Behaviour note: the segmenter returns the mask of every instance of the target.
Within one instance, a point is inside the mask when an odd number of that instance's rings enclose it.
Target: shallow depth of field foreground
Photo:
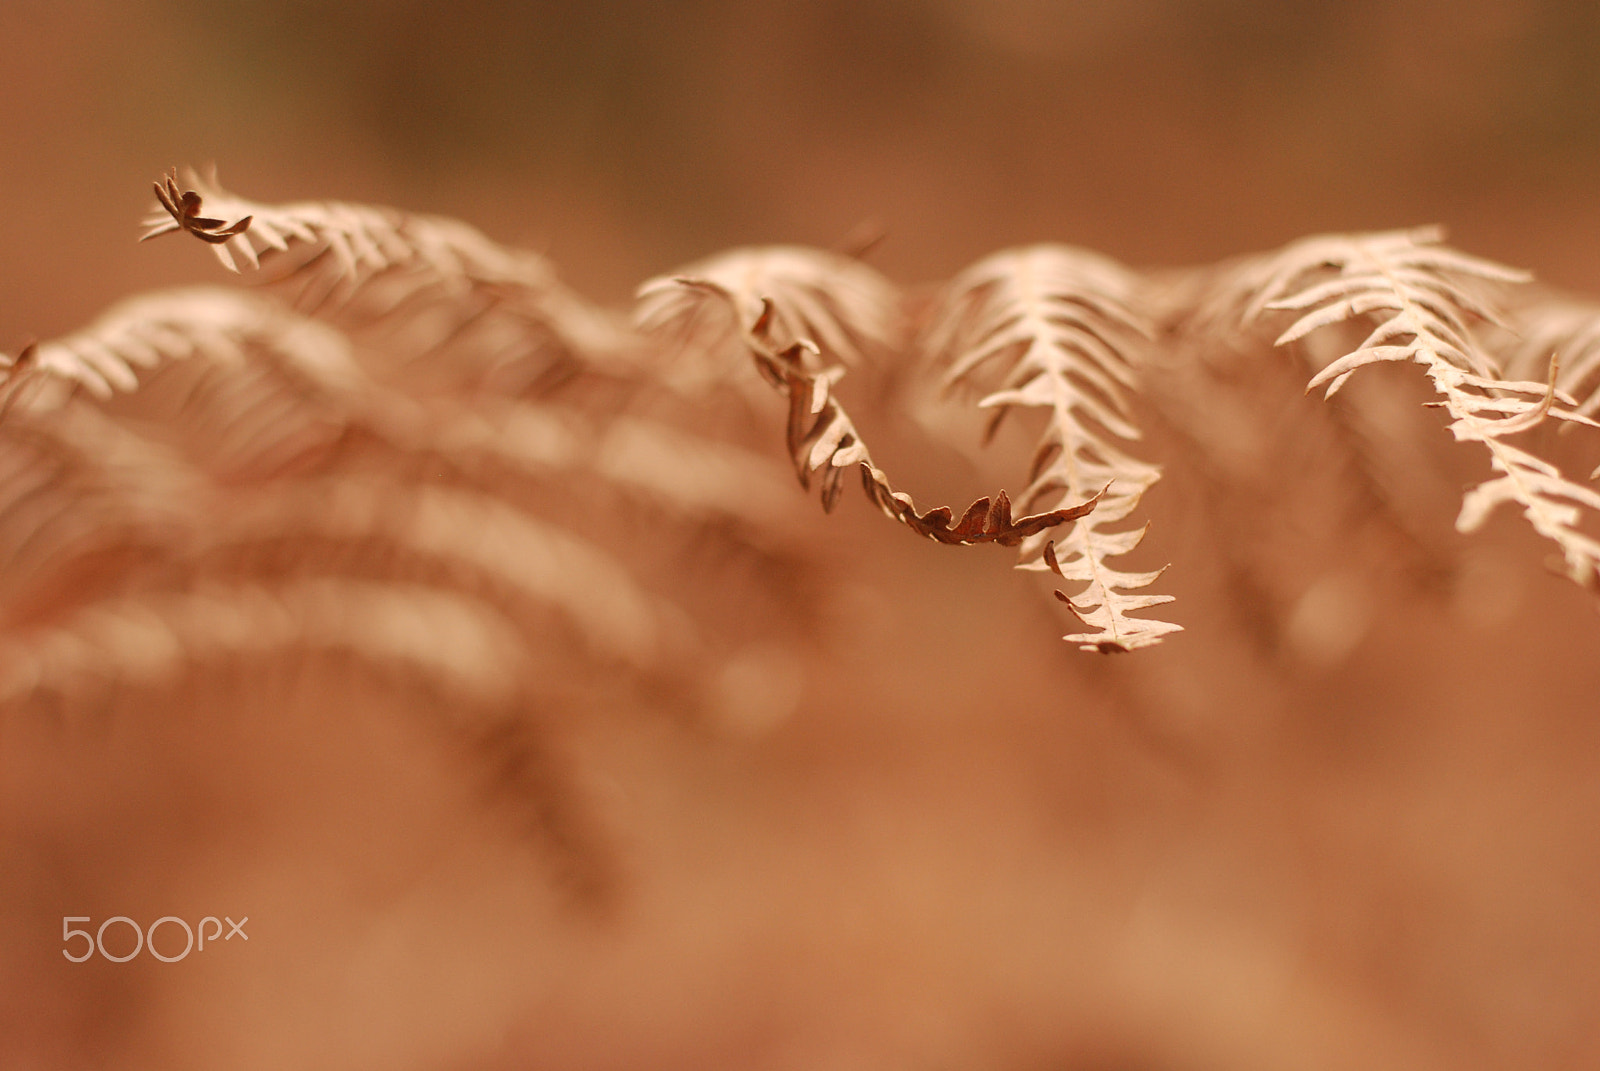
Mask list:
[[[686,5],[678,15],[471,3],[448,20],[421,3],[289,5],[280,19],[245,5],[143,0],[0,11],[0,39],[36,42],[0,136],[51,179],[0,166],[0,1068],[460,1071],[676,1069],[1575,1070],[1600,1065],[1600,484],[1600,266],[1592,247],[1600,124],[1582,91],[1537,80],[1600,38],[1583,4],[1480,2],[1459,19],[1432,3],[1262,10],[1218,0],[1108,5]]]

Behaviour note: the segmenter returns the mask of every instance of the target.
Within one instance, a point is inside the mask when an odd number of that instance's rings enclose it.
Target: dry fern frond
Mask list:
[[[243,476],[257,482],[322,457],[338,443],[349,460],[362,454],[370,463],[444,475],[456,484],[503,490],[507,482],[563,497],[562,511],[579,511],[600,492],[615,492],[690,524],[726,518],[752,534],[770,527],[790,503],[774,464],[733,446],[699,438],[656,421],[622,416],[602,423],[572,408],[479,398],[471,409],[448,398],[423,401],[374,381],[355,363],[344,335],[259,295],[210,287],[153,293],[120,304],[77,333],[39,345],[10,372],[13,380],[32,378],[33,387],[16,396],[33,409],[59,407],[77,388],[108,404],[118,434],[135,432],[178,447],[197,465],[233,483]]]
[[[393,545],[477,572],[497,593],[556,610],[575,624],[592,650],[632,664],[656,666],[681,628],[661,602],[642,593],[624,567],[580,537],[545,524],[484,490],[377,482],[357,469],[321,480],[272,480],[224,500],[173,449],[135,434],[134,427],[71,395],[74,387],[114,383],[121,390],[140,386],[133,372],[185,360],[226,374],[185,384],[184,405],[164,431],[201,454],[194,463],[214,465],[218,457],[278,451],[302,423],[319,418],[337,432],[359,426],[384,453],[388,468],[413,469],[460,452],[460,442],[431,442],[427,423],[349,365],[338,336],[249,295],[194,290],[132,301],[87,330],[41,347],[23,373],[66,388],[48,395],[31,392],[0,431],[0,501],[10,502],[0,540],[10,582],[21,584],[103,548],[154,543],[170,553],[190,556],[223,543],[320,540],[317,553],[333,559]],[[302,392],[274,392],[274,375],[286,365],[328,388],[323,396],[365,413],[317,412]],[[496,461],[505,462],[514,438],[485,445]],[[59,517],[41,515],[31,504],[53,503]],[[45,434],[44,457],[24,444]],[[93,488],[103,486],[104,504],[95,509]],[[490,483],[504,476],[503,465],[485,475]],[[579,516],[583,506],[573,501],[563,515]],[[160,533],[139,534],[162,517]]]
[[[1498,377],[1497,363],[1473,340],[1470,320],[1498,321],[1499,316],[1478,292],[1482,283],[1525,283],[1529,274],[1458,252],[1442,245],[1443,233],[1438,227],[1350,236],[1318,236],[1294,243],[1265,262],[1265,273],[1245,314],[1247,323],[1269,311],[1297,311],[1302,315],[1276,339],[1279,346],[1301,339],[1322,327],[1370,315],[1378,323],[1357,348],[1322,365],[1307,388],[1325,387],[1325,397],[1331,397],[1358,367],[1384,361],[1414,361],[1431,371],[1441,365],[1490,379]]]
[[[1422,366],[1451,421],[1454,439],[1485,445],[1497,476],[1466,493],[1455,525],[1462,532],[1475,531],[1501,502],[1518,505],[1534,529],[1561,547],[1566,575],[1581,586],[1600,591],[1600,543],[1577,530],[1584,509],[1600,512],[1600,495],[1565,478],[1554,465],[1503,440],[1550,418],[1599,427],[1570,408],[1572,397],[1556,392],[1553,367],[1549,383],[1503,379],[1496,362],[1473,335],[1472,320],[1500,323],[1500,313],[1474,292],[1474,284],[1524,282],[1527,274],[1439,246],[1441,232],[1431,229],[1360,236],[1312,238],[1289,247],[1272,260],[1269,275],[1249,310],[1256,317],[1275,310],[1300,314],[1277,339],[1279,346],[1295,342],[1321,329],[1363,316],[1378,321],[1358,347],[1321,365],[1306,389],[1322,386],[1329,397],[1359,368],[1386,361],[1409,361]]]
[[[622,563],[578,535],[539,520],[503,500],[475,490],[403,482],[359,474],[279,483],[270,497],[256,496],[229,504],[226,521],[200,535],[195,551],[236,557],[276,546],[300,547],[293,556],[313,567],[347,569],[367,559],[398,576],[404,573],[394,554],[436,564],[440,584],[516,607],[520,618],[530,609],[553,610],[572,624],[589,650],[609,660],[647,670],[660,668],[694,647],[687,625],[669,604],[643,590]],[[266,553],[269,568],[283,567],[284,557]]]
[[[1136,309],[1134,276],[1115,262],[1085,251],[1059,246],[1037,246],[995,254],[953,279],[936,308],[926,334],[926,349],[945,367],[944,387],[973,386],[985,392],[978,405],[995,411],[989,433],[1012,408],[1043,409],[1048,417],[1019,506],[1030,510],[1100,495],[1096,510],[1052,546],[1040,534],[1021,547],[1021,568],[1046,568],[1085,587],[1072,598],[1056,593],[1090,631],[1065,636],[1085,649],[1113,653],[1151,645],[1182,627],[1169,622],[1127,616],[1133,611],[1172,601],[1172,596],[1128,594],[1153,582],[1161,572],[1134,573],[1115,569],[1107,560],[1136,548],[1146,530],[1106,531],[1107,527],[1128,517],[1160,474],[1159,468],[1135,458],[1114,442],[1140,439],[1128,396],[1139,387],[1138,349],[1150,340],[1152,327]]]
[[[1530,380],[1544,374],[1554,359],[1560,364],[1555,386],[1575,399],[1574,412],[1593,418],[1600,409],[1600,306],[1572,299],[1547,298],[1517,305],[1509,314],[1508,323],[1512,337],[1507,347],[1506,371],[1509,376]]]
[[[33,385],[17,384],[35,407],[58,405],[79,389],[96,399],[127,428],[181,448],[205,469],[234,478],[263,478],[328,450],[350,426],[379,405],[381,395],[353,358],[348,341],[333,329],[296,315],[264,297],[213,287],[152,293],[118,304],[81,331],[39,345],[27,373]]]
[[[257,347],[288,375],[322,390],[359,394],[368,381],[349,353],[348,345],[326,328],[286,312],[278,304],[254,295],[216,287],[196,287],[153,292],[119,302],[78,332],[37,345],[32,367],[75,383],[100,400],[138,389],[140,371],[151,372],[167,362],[197,359],[235,370],[248,362],[250,348]]]
[[[171,683],[192,666],[221,658],[276,656],[297,651],[338,651],[355,655],[382,671],[402,666],[437,684],[445,695],[496,708],[515,697],[525,660],[522,639],[509,621],[480,601],[421,585],[314,577],[271,585],[207,583],[187,592],[144,592],[113,597],[85,607],[52,627],[8,633],[0,641],[0,700],[22,699],[39,692],[59,694],[92,687],[111,688],[123,682],[149,686]]]
[[[898,292],[888,280],[860,261],[842,254],[803,247],[777,246],[734,250],[691,264],[678,272],[646,281],[638,290],[633,322],[641,331],[668,341],[676,357],[671,373],[685,384],[701,387],[726,380],[743,355],[745,340],[770,301],[767,326],[770,345],[781,351],[804,339],[815,343],[822,352],[850,367],[897,346],[902,330]],[[680,285],[687,278],[716,284],[725,300],[713,300],[705,289]],[[821,367],[808,353],[799,355],[810,371]]]
[[[570,409],[516,403],[498,407],[481,401],[475,411],[448,412],[410,439],[414,446],[450,459],[463,469],[546,482],[559,473],[619,490],[687,520],[723,517],[766,529],[787,515],[793,499],[778,464],[738,446],[693,435],[660,420],[622,415],[600,424]]]
[[[947,544],[993,542],[1013,547],[1029,536],[1083,516],[1095,508],[1097,497],[1073,506],[1014,519],[1006,492],[976,500],[952,527],[953,512],[948,506],[920,512],[908,494],[894,490],[885,473],[874,465],[865,443],[831,390],[844,371],[837,366],[814,374],[805,369],[806,358],[816,361],[821,354],[810,340],[799,340],[780,350],[771,340],[772,305],[767,302],[745,336],[747,348],[763,378],[785,395],[789,401],[786,441],[800,484],[808,490],[813,473],[822,472],[821,499],[825,511],[831,511],[840,494],[845,470],[857,466],[866,495],[887,515],[930,539]],[[677,285],[702,290],[732,304],[737,298],[713,281],[685,279]]]
[[[208,242],[222,264],[232,271],[259,268],[266,257],[279,256],[290,261],[273,281],[298,283],[297,307],[311,314],[340,317],[356,326],[386,325],[398,329],[385,348],[403,348],[414,358],[438,352],[465,333],[477,333],[472,344],[482,358],[504,358],[508,352],[546,349],[553,338],[566,356],[581,355],[594,362],[615,359],[627,349],[626,340],[611,320],[562,285],[544,257],[501,246],[466,224],[453,219],[411,214],[388,208],[332,202],[267,205],[243,200],[191,175],[191,189],[180,189],[173,175],[157,186],[162,206],[147,220],[146,239],[184,229]],[[192,223],[203,203],[222,215],[251,221],[239,230]]]
[[[12,622],[55,614],[104,585],[114,585],[128,563],[165,560],[192,526],[203,503],[197,493],[205,479],[174,451],[133,434],[83,400],[30,391],[0,421],[0,618]],[[44,374],[40,386],[70,389],[63,381]]]
[[[547,739],[549,727],[534,717],[553,680],[548,666],[540,666],[520,629],[490,602],[458,592],[388,577],[380,579],[317,576],[254,580],[208,578],[185,590],[138,591],[107,596],[44,625],[0,631],[0,709],[31,702],[50,704],[69,717],[74,710],[104,710],[113,697],[132,688],[174,693],[196,674],[258,672],[295,673],[311,662],[333,658],[343,674],[352,660],[368,678],[412,694],[430,714],[430,728],[477,761],[488,778],[493,810],[512,823],[516,836],[543,841],[554,850],[555,879],[583,905],[602,906],[616,877],[603,831],[589,817],[581,785]]]

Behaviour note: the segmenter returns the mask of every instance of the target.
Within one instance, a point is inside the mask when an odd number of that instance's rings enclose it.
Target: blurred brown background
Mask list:
[[[1267,667],[1243,641],[1206,640],[1204,608],[1166,648],[1112,663],[1067,651],[1054,616],[992,556],[914,545],[855,503],[838,520],[852,627],[832,663],[813,665],[794,717],[755,742],[709,743],[619,716],[573,729],[642,889],[623,924],[572,922],[542,871],[504,849],[423,732],[359,701],[266,694],[143,704],[67,736],[32,721],[0,727],[6,830],[0,1065],[30,1067],[835,1068],[1591,1067],[1600,1062],[1600,874],[1593,820],[1600,817],[1592,610],[1577,592],[1537,573],[1540,548],[1508,520],[1473,562],[1499,600],[1463,599],[1475,623],[1380,598],[1367,640],[1336,673]],[[224,183],[261,201],[335,197],[447,214],[548,255],[582,293],[621,305],[641,279],[728,246],[782,241],[832,247],[865,225],[887,232],[872,262],[903,283],[939,280],[995,248],[1048,239],[1088,246],[1139,267],[1208,262],[1323,231],[1444,223],[1456,246],[1600,294],[1600,5],[1519,0],[1316,3],[1231,0],[588,3],[0,0],[0,351],[70,330],[128,292],[219,274],[192,244],[134,244],[153,178],[172,165],[217,163]],[[257,942],[228,962],[62,966],[54,925],[79,907],[97,917],[250,913]]]
[[[586,293],[618,300],[645,276],[726,246],[785,241],[831,246],[867,219],[888,229],[878,263],[905,282],[943,278],[983,253],[1022,241],[1068,240],[1140,266],[1202,262],[1277,245],[1306,233],[1443,222],[1463,249],[1531,268],[1553,284],[1591,289],[1600,275],[1593,174],[1600,148],[1600,14],[1591,3],[1520,0],[1253,3],[1245,0],[768,2],[706,3],[279,2],[55,3],[9,0],[0,12],[9,63],[1,125],[3,344],[72,327],[108,300],[156,281],[193,275],[195,258],[129,245],[153,175],[172,165],[217,163],[225,181],[264,201],[339,196],[461,216],[498,237],[544,249]]]

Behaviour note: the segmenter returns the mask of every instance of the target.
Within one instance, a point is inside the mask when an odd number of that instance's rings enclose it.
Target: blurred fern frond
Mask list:
[[[191,173],[181,188],[174,172],[157,185],[159,206],[147,220],[146,239],[184,230],[187,206],[250,222],[244,227],[200,234],[224,266],[234,272],[274,267],[266,281],[292,289],[294,307],[368,336],[388,367],[405,366],[425,359],[471,361],[457,376],[514,362],[533,362],[542,368],[579,357],[593,363],[622,362],[627,338],[612,317],[594,308],[560,283],[548,261],[534,253],[502,246],[461,221],[341,202],[301,202],[271,206],[242,199]]]
[[[890,282],[861,261],[842,254],[802,247],[783,246],[732,250],[687,266],[670,275],[648,280],[639,287],[633,319],[640,331],[668,339],[678,362],[691,362],[687,375],[699,380],[727,377],[729,367],[742,357],[745,337],[764,314],[769,341],[780,351],[804,339],[817,348],[816,355],[801,354],[806,362],[834,361],[849,367],[885,357],[900,345],[903,332],[899,294]],[[677,285],[681,279],[703,280],[715,285],[720,302],[707,289]],[[707,359],[722,367],[705,367]]]

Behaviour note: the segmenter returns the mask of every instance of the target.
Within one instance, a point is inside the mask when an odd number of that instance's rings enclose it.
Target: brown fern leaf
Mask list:
[[[154,192],[161,207],[172,218],[151,227],[141,240],[180,229],[210,244],[224,244],[230,239],[246,231],[252,221],[251,216],[245,216],[230,224],[220,220],[199,216],[202,198],[197,191],[180,189],[175,170],[154,184]]]
[[[469,349],[480,363],[538,355],[546,362],[580,356],[594,364],[620,360],[630,348],[625,334],[609,318],[562,285],[547,261],[534,253],[502,247],[468,225],[453,219],[411,214],[394,209],[334,202],[305,202],[270,206],[246,201],[190,174],[188,190],[178,186],[175,174],[159,185],[161,205],[147,221],[145,239],[184,230],[205,240],[228,270],[254,269],[273,256],[287,261],[272,282],[298,284],[297,307],[310,314],[339,319],[346,327],[389,331],[382,348],[393,358],[433,356],[448,348]],[[213,218],[194,223],[203,204],[219,215],[251,221],[245,228],[213,227]]]
[[[779,350],[770,336],[772,304],[766,303],[746,334],[746,346],[762,376],[789,400],[786,441],[800,484],[808,490],[813,473],[822,472],[821,499],[825,511],[831,511],[841,493],[844,471],[853,465],[859,469],[865,493],[884,513],[934,541],[947,544],[993,542],[1013,547],[1029,536],[1090,513],[1098,498],[1049,512],[1012,519],[1010,500],[1002,490],[992,501],[987,497],[976,500],[952,527],[953,512],[948,506],[920,512],[909,495],[894,489],[885,473],[874,465],[864,441],[832,391],[832,385],[843,375],[843,368],[834,367],[815,374],[805,369],[806,362],[820,359],[820,351],[808,340],[801,340]],[[681,286],[703,290],[731,304],[737,299],[718,284],[708,280],[679,280]]]
[[[647,280],[638,290],[633,322],[644,333],[669,340],[675,358],[671,373],[679,383],[699,388],[724,381],[743,356],[746,339],[760,317],[766,314],[770,345],[781,351],[802,340],[812,340],[824,353],[850,367],[896,347],[903,332],[897,291],[889,281],[862,262],[842,254],[803,247],[779,246],[733,250],[685,267],[680,272]],[[680,285],[686,279],[706,280],[719,287],[724,300],[708,300],[712,295],[702,288]],[[821,368],[806,351],[798,356],[812,371]]]
[[[1329,397],[1358,369],[1384,361],[1408,361],[1422,366],[1450,419],[1455,440],[1482,443],[1498,476],[1467,492],[1455,525],[1462,533],[1477,530],[1497,504],[1517,504],[1534,529],[1557,544],[1563,553],[1565,575],[1580,585],[1600,592],[1600,543],[1577,529],[1585,510],[1600,512],[1600,494],[1565,478],[1556,466],[1504,440],[1551,418],[1595,428],[1600,426],[1568,407],[1573,399],[1557,394],[1554,377],[1547,383],[1502,379],[1496,360],[1473,334],[1473,321],[1502,322],[1500,311],[1477,293],[1479,284],[1525,282],[1527,274],[1442,247],[1439,230],[1312,238],[1290,246],[1271,260],[1265,282],[1248,310],[1255,317],[1273,310],[1299,314],[1277,340],[1279,346],[1296,342],[1323,328],[1364,317],[1377,322],[1357,348],[1322,364],[1306,389],[1322,386]]]
[[[547,485],[553,432],[567,433],[555,451],[585,479],[604,479],[649,453],[657,464],[692,464],[705,458],[657,452],[663,445],[699,446],[733,468],[716,487],[666,484],[634,493],[675,507],[699,524],[705,499],[722,496],[736,504],[747,469],[705,444],[680,442],[638,420],[595,435],[573,421],[542,420],[535,435],[524,425],[547,414],[527,406],[510,407],[523,418],[469,443],[460,435],[465,417],[455,412],[441,424],[365,378],[325,327],[305,321],[251,295],[205,290],[154,295],[128,303],[88,329],[36,348],[38,356],[13,371],[62,389],[30,392],[3,429],[13,440],[24,431],[24,416],[53,430],[48,447],[107,487],[118,502],[143,488],[147,508],[124,507],[127,523],[88,511],[90,484],[56,475],[33,453],[1,440],[14,491],[17,549],[9,558],[9,580],[30,583],[44,568],[132,538],[134,519],[181,504],[182,524],[169,516],[158,541],[168,556],[192,557],[224,547],[302,540],[330,559],[374,558],[395,547],[483,577],[485,588],[558,613],[574,624],[593,652],[646,668],[689,649],[681,615],[639,589],[628,570],[580,536],[537,521],[492,489],[512,472]],[[216,457],[271,452],[299,423],[319,419],[338,434],[358,428],[384,468],[452,475],[457,487],[385,483],[345,464],[325,479],[255,481],[248,493],[221,497],[171,448],[137,435],[138,426],[72,394],[81,387],[97,403],[103,393],[92,386],[140,387],[134,366],[144,373],[185,362],[219,374],[183,385],[183,405],[162,429],[210,466]],[[21,505],[48,489],[66,527],[58,530]],[[272,392],[286,368],[323,388],[320,408],[311,388]],[[563,517],[582,517],[584,501],[569,498],[559,503]],[[542,441],[546,454],[531,463],[525,452],[531,439]],[[760,483],[748,502],[760,503]]]
[[[1049,414],[1020,504],[1025,510],[1098,496],[1097,510],[1052,546],[1041,533],[1022,546],[1020,568],[1044,569],[1085,586],[1072,598],[1057,594],[1089,630],[1064,637],[1086,650],[1121,652],[1152,645],[1182,627],[1169,622],[1128,616],[1131,612],[1172,601],[1170,596],[1129,593],[1153,583],[1161,572],[1132,573],[1112,567],[1107,560],[1135,549],[1146,529],[1106,530],[1129,516],[1161,471],[1137,459],[1116,443],[1139,440],[1128,397],[1139,385],[1138,349],[1151,338],[1152,327],[1136,309],[1134,275],[1110,260],[1082,250],[1047,245],[1002,252],[977,263],[953,280],[936,306],[925,337],[925,348],[945,367],[944,387],[976,386],[984,393],[978,405],[996,412],[989,431],[1012,409],[1040,409]]]

